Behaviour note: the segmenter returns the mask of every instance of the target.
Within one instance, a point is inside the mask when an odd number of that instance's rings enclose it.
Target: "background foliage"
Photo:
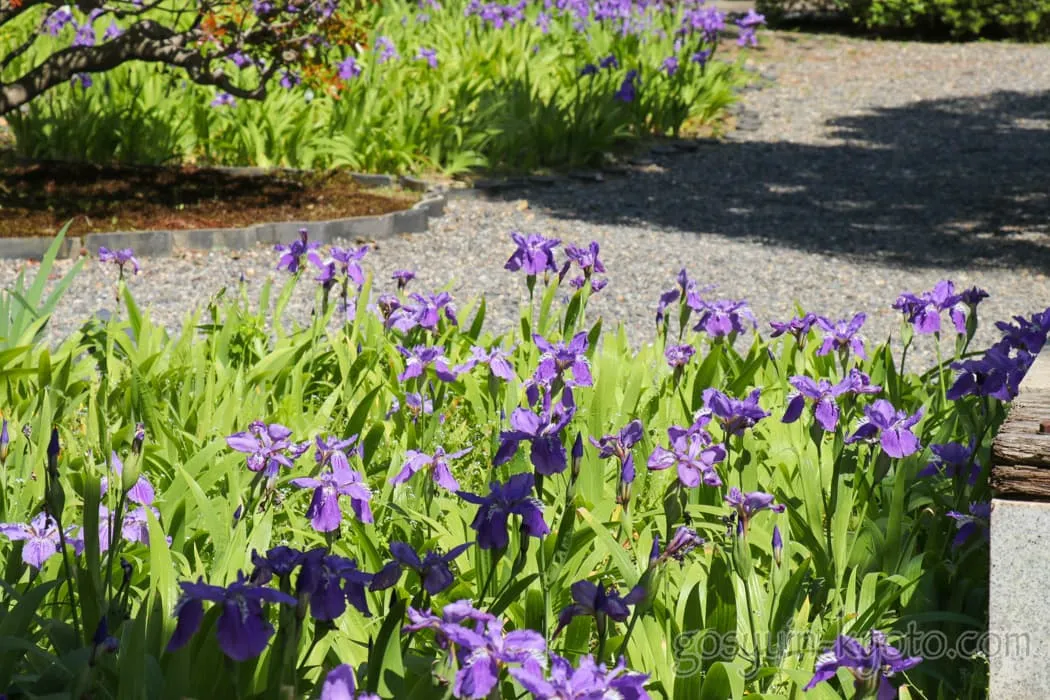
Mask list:
[[[869,29],[882,32],[915,32],[933,36],[946,34],[958,39],[967,39],[982,36],[997,38],[1006,37],[1032,41],[1050,39],[1050,3],[1045,0],[830,0],[818,3],[800,3],[793,0],[757,0],[756,7],[773,19],[781,17],[786,13],[810,10],[817,8],[841,13],[853,21]]]

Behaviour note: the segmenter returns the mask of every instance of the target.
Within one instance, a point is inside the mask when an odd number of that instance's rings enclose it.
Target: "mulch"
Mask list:
[[[259,223],[286,221],[317,221],[382,214],[407,209],[419,199],[416,195],[396,190],[371,190],[356,183],[348,174],[337,172],[305,175],[285,172],[247,175],[216,169],[185,167],[106,166],[48,162],[0,167],[0,237],[50,236],[71,220],[69,235],[116,231],[209,229],[241,227]]]

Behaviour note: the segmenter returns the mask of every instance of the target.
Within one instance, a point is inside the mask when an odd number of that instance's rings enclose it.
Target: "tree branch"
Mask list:
[[[277,68],[277,62],[271,63],[254,88],[244,88],[233,84],[223,69],[210,70],[214,57],[205,57],[200,53],[198,42],[203,38],[199,32],[176,32],[153,21],[142,21],[132,26],[121,36],[109,42],[94,46],[69,47],[54,54],[20,78],[7,84],[0,84],[0,116],[18,108],[55,86],[66,83],[77,74],[105,72],[131,60],[162,63],[184,69],[192,81],[200,84],[216,86],[232,95],[246,99],[260,99],[265,97],[267,81],[273,76]]]

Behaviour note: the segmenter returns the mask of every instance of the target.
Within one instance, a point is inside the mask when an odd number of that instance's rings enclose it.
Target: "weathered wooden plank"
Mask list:
[[[1012,404],[1009,413],[993,443],[993,467],[1016,465],[1036,466],[1050,468],[1050,433],[1041,432],[1040,425],[1050,420],[1050,390],[1046,393],[1029,393],[1023,397],[1019,396]]]
[[[1010,467],[993,469],[990,477],[991,485],[996,491],[999,498],[1014,498],[1037,501],[1050,501],[1050,469],[1014,466]]]
[[[1050,353],[1041,352],[1025,375],[1019,387],[1019,398],[1023,399],[1032,394],[1050,394]]]
[[[1009,413],[993,442],[992,455],[991,485],[997,492],[998,497],[1042,501],[1050,501],[1050,430],[1043,430],[1050,427],[1050,351],[1039,355],[1021,383],[1018,395],[1010,406]]]

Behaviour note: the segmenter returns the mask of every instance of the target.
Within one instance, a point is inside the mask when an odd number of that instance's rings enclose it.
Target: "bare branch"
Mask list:
[[[54,54],[20,78],[8,84],[0,84],[0,116],[18,108],[49,89],[67,82],[77,74],[109,71],[127,61],[137,60],[162,63],[184,69],[192,81],[200,84],[216,86],[232,95],[248,99],[260,99],[266,96],[266,84],[276,71],[276,62],[270,65],[254,88],[244,88],[233,84],[223,68],[210,69],[215,58],[202,56],[196,43],[202,38],[198,32],[177,33],[153,21],[142,21],[129,28],[123,35],[112,41],[94,46],[69,47]]]

